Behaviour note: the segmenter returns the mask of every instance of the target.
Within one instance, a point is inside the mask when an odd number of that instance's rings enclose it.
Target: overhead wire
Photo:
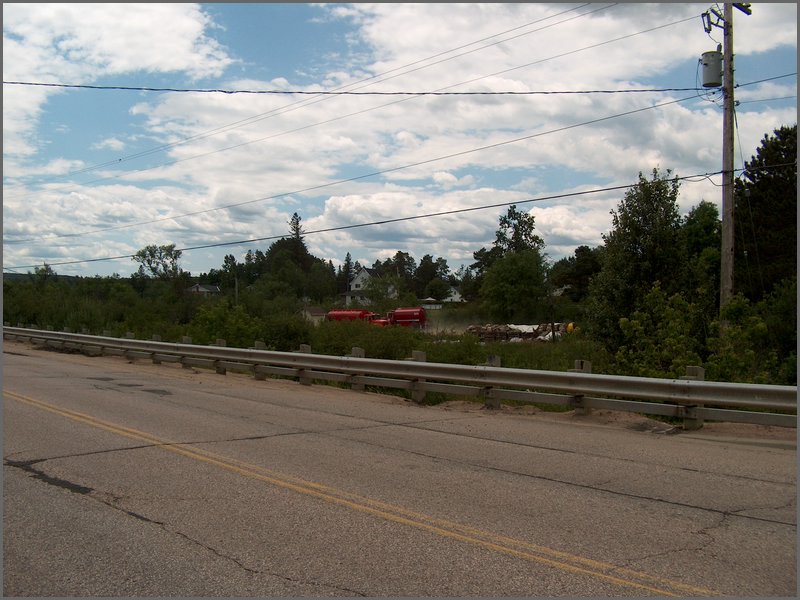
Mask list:
[[[265,90],[188,89],[132,87],[122,86],[99,86],[33,82],[3,81],[3,85],[43,86],[65,88],[78,88],[104,90],[151,91],[185,93],[261,94],[289,95],[342,96],[350,95],[355,96],[481,96],[514,95],[526,96],[537,95],[571,95],[645,93],[652,93],[698,91],[703,88],[678,88],[674,87],[660,88],[612,89],[566,90],[486,91],[456,91],[452,92],[436,91],[372,91],[366,92],[344,91]]]
[[[633,188],[640,184],[634,183],[595,189],[573,192],[485,205],[442,211],[347,225],[302,232],[305,236],[402,222],[498,208],[515,205],[574,197]],[[285,234],[280,235],[206,244],[176,249],[181,253],[204,249],[240,245],[286,238]],[[135,253],[116,256],[46,263],[50,266],[59,266],[121,260],[133,257]],[[674,180],[690,180],[694,178],[718,175],[721,171],[712,173],[698,174],[682,177],[673,177]],[[35,268],[38,264],[4,267],[4,270]]]
[[[162,219],[131,225],[128,226],[136,226],[148,224],[164,220],[171,220],[177,218],[210,212],[216,210],[221,210],[255,202],[302,192],[347,182],[365,178],[402,169],[407,168],[458,156],[503,145],[508,143],[512,143],[535,137],[549,133],[553,133],[564,130],[587,124],[591,124],[613,118],[647,110],[668,104],[685,101],[692,98],[683,98],[685,99],[676,100],[662,104],[651,106],[620,114],[602,118],[587,122],[553,130],[520,138],[469,150],[449,155],[398,167],[364,175],[354,178],[333,182],[319,186],[314,187],[278,195],[265,198],[261,198],[245,202],[192,213],[175,217],[169,217]],[[485,95],[492,94],[491,92],[451,92],[447,93],[439,92],[377,92],[373,93],[369,92],[364,93],[350,92],[351,95],[411,95],[415,96],[426,95]],[[450,214],[456,212],[462,212],[461,209],[456,211],[449,211],[441,213],[431,213],[427,215],[420,215],[412,217],[377,222],[352,225],[316,231],[306,233],[320,233],[342,229],[384,224],[404,220],[408,220],[433,216],[439,216],[443,214]],[[252,240],[248,240],[236,242],[224,242],[224,243],[193,247],[184,249],[187,251],[223,245],[232,245],[246,243],[256,241],[261,241],[269,239],[279,239],[286,236],[277,236],[268,238],[259,238]],[[74,264],[77,262],[94,262],[100,260],[114,260],[120,258],[128,258],[129,254],[121,257],[115,257],[103,259],[92,259],[85,261],[73,261],[61,263],[52,263],[53,265],[68,264]],[[511,204],[512,203],[504,203],[506,204],[492,205],[485,207],[472,208],[468,209],[463,209],[463,211],[484,209]],[[571,91],[567,92],[531,92],[540,94],[551,93],[592,93],[592,91]],[[597,93],[623,93],[618,90],[606,90],[604,91],[594,91]],[[680,89],[676,88],[665,91],[688,91],[694,88],[684,88]],[[517,201],[517,204],[536,201],[536,198],[531,200]],[[629,37],[631,35],[622,37],[603,43],[608,43]],[[108,231],[114,228],[93,231],[87,233],[96,233],[102,231]],[[334,95],[331,91],[324,93],[316,93],[319,95]],[[57,237],[70,237],[84,234],[70,234],[66,236],[54,236]],[[104,163],[104,165],[116,164],[117,161],[110,163]],[[52,236],[45,238],[36,238],[39,239],[54,239]],[[586,49],[600,45],[599,44],[584,48]],[[456,85],[462,85],[469,82],[464,82]],[[536,63],[528,63],[527,67]],[[515,67],[506,71],[523,67]],[[751,85],[758,82],[752,83],[743,85]],[[579,51],[584,49],[580,49],[570,53]],[[343,92],[341,95],[347,94],[347,92]],[[515,94],[521,94],[518,92],[512,92]],[[673,24],[679,23],[684,21],[679,21]],[[557,195],[555,198],[562,197]],[[15,267],[18,268],[27,268],[25,267]],[[621,186],[625,188],[630,186]],[[641,91],[639,90],[630,90],[633,91]],[[497,92],[493,94],[501,94]],[[21,242],[26,240],[18,240]],[[771,79],[777,79],[778,77]],[[569,196],[569,194],[563,196]],[[311,94],[311,92],[306,93]]]
[[[634,188],[639,184],[635,183],[615,186],[526,199],[436,212],[340,226],[302,232],[304,236],[333,232],[365,227],[382,225],[450,215],[504,207],[514,205],[545,201]],[[284,239],[287,235],[280,235],[193,246],[177,249],[181,253],[211,248],[242,245],[266,241]],[[131,258],[136,254],[125,254],[116,256],[45,263],[49,266],[59,266],[113,261]],[[689,181],[706,179],[713,175],[721,175],[723,170],[710,173],[698,174],[671,178],[677,181]],[[3,266],[4,271],[14,271],[18,269],[27,269],[40,267],[36,264],[7,267]],[[796,166],[796,162],[783,164],[764,166],[763,169],[771,169]]]
[[[526,35],[537,32],[543,29],[563,23],[563,21],[510,38],[497,41],[461,54],[388,77],[383,79],[378,79],[384,76],[425,62],[511,32],[546,21],[585,7],[591,3],[586,3],[563,11],[513,28],[433,55],[338,87],[331,91],[345,90],[363,84],[355,89],[360,89],[379,83],[468,54]],[[189,142],[203,139],[241,127],[252,124],[271,117],[303,108],[328,99],[326,96],[315,99],[303,100],[250,117],[170,143],[161,145],[138,153],[61,175],[51,177],[66,177],[90,171],[164,151]],[[607,6],[580,14],[577,18],[616,6],[616,2]]]
[[[471,207],[382,220],[334,227],[304,232],[304,236],[395,223],[482,210],[549,200],[553,200],[632,188],[637,187],[638,183],[554,195]],[[287,238],[286,234],[249,239],[200,245],[177,249],[182,253],[196,250],[240,245]],[[46,263],[50,266],[58,266],[104,262],[132,258],[136,254],[126,254],[117,256]],[[672,180],[695,182],[705,179],[709,179],[712,175],[720,175],[723,171],[676,177]],[[3,267],[4,270],[14,272],[18,269],[24,269],[37,268],[39,264]],[[761,169],[768,170],[792,166],[796,167],[796,163],[784,163],[765,166]]]
[[[483,146],[373,172],[278,194],[193,212],[145,221],[75,233],[15,240],[4,240],[8,244],[15,244],[83,236],[153,224],[222,210],[226,210],[265,201],[313,191],[398,171],[507,145],[610,120],[694,99],[695,95],[684,98],[665,102],[556,128],[548,131],[531,134]]]
[[[757,99],[744,101],[739,101],[738,104],[740,105],[756,103],[784,100],[793,99],[798,97],[795,95],[790,95],[792,96],[787,96]]]
[[[536,134],[499,143],[406,165],[386,170],[378,171],[359,176],[274,195],[199,211],[152,220],[70,234],[15,240],[6,240],[6,243],[14,244],[81,236],[147,225],[186,217],[195,216],[218,210],[224,210],[258,202],[266,201],[355,181],[399,170],[450,158],[506,144],[512,143],[569,129],[644,111],[675,103],[694,99],[695,95],[677,100],[638,109]],[[164,166],[171,166],[183,161],[213,154],[220,150],[216,150],[207,153],[173,161],[169,163],[134,171],[136,173]],[[772,77],[740,85],[746,86],[791,76],[797,73]],[[317,125],[313,124],[289,131],[288,134]],[[244,146],[253,142],[245,142],[229,148]],[[328,121],[344,118],[352,115],[345,115]]]
[[[127,174],[134,173],[139,173],[159,168],[165,166],[171,166],[178,163],[204,157],[212,154],[242,147],[284,135],[297,132],[321,125],[333,122],[389,106],[405,102],[416,96],[405,97],[405,98],[336,117],[290,130],[272,134],[268,136],[248,141],[196,155],[162,163],[141,169],[124,171],[120,174],[96,179],[76,185],[71,184],[65,189],[72,189],[80,185],[84,186],[113,179],[117,179]],[[491,77],[503,74],[540,63],[591,49],[661,29],[683,23],[688,21],[696,17],[691,17],[629,34],[599,43],[586,46],[564,53],[535,61],[479,77],[440,88],[430,93],[438,93],[442,91]],[[669,91],[686,91],[693,90],[693,88],[674,88]],[[207,137],[211,137],[199,134],[190,139],[193,141]],[[583,13],[576,18],[581,17],[601,9],[597,9],[594,11]],[[443,61],[439,61],[419,68],[426,68]],[[449,57],[448,60],[462,56],[466,53],[453,57]],[[309,103],[297,108],[303,108],[312,103]],[[548,25],[548,27],[562,23],[564,21],[554,24]],[[412,71],[407,71],[399,75],[404,75]],[[142,152],[135,157],[143,156]],[[108,166],[115,163],[104,163]],[[486,46],[475,50],[482,49],[489,46]],[[26,197],[30,193],[20,197]],[[317,100],[313,103],[321,101]],[[211,130],[215,132],[218,130]]]

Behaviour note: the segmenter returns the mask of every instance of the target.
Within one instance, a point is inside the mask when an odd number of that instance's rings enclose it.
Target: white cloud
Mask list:
[[[109,149],[107,150],[119,151],[123,150],[126,146],[125,142],[116,138],[111,137],[100,141],[92,145],[92,149],[100,150]]]
[[[92,185],[60,182],[33,196],[24,188],[4,196],[5,237],[75,234],[105,227],[121,228],[35,246],[35,252],[53,251],[74,259],[104,257],[109,251],[132,252],[149,243],[173,243],[184,247],[285,235],[289,216],[297,210],[307,231],[327,230],[433,213],[460,211],[453,214],[308,235],[311,253],[338,263],[348,251],[366,265],[402,249],[418,259],[425,254],[447,257],[452,268],[492,241],[505,204],[560,193],[634,183],[639,172],[670,168],[682,176],[715,171],[721,168],[721,112],[715,104],[697,99],[652,108],[683,96],[676,94],[449,96],[404,97],[159,94],[133,100],[128,110],[140,139],[150,139],[151,147],[173,144],[150,156],[147,165],[131,162],[90,175],[111,178]],[[642,4],[594,5],[567,13],[578,4],[385,4],[320,5],[325,18],[355,25],[358,38],[372,53],[369,75],[390,72],[359,90],[546,91],[651,87],[673,69],[687,69],[672,79],[694,87],[696,59],[710,47],[699,18],[707,5]],[[317,83],[300,88],[289,70],[265,82],[251,77],[225,80],[226,68],[239,58],[212,38],[217,28],[199,4],[5,5],[4,10],[4,79],[91,82],[102,76],[150,71],[191,78],[217,77],[214,87],[316,91],[357,81],[364,72],[343,69],[341,60]],[[71,172],[92,163],[68,158],[36,161],[41,151],[36,134],[53,93],[50,89],[14,87],[4,90],[4,169],[6,178]],[[582,244],[596,246],[610,225],[610,213],[624,191],[519,206],[532,210],[553,259]],[[796,44],[795,5],[754,5],[754,16],[737,15],[737,53],[754,58],[776,46]],[[753,103],[738,110],[738,139],[747,160],[767,131],[796,121],[796,110]],[[185,265],[195,273],[219,267],[224,254],[242,255],[247,248],[233,246],[184,254]],[[681,186],[681,208],[719,198],[719,189],[706,180]],[[96,149],[133,152],[133,135],[122,127],[96,134]],[[736,91],[744,101],[792,91],[788,84],[773,82]],[[6,245],[5,264],[26,264],[34,249]]]
[[[211,23],[198,4],[89,4],[3,3],[3,71],[5,81],[83,84],[91,83],[101,76],[133,73],[138,71],[161,72],[182,72],[193,78],[220,75],[233,61],[219,44],[204,33]],[[53,94],[62,93],[51,88],[7,87],[3,95],[4,129],[4,154],[31,155],[36,151],[31,137],[45,102]]]

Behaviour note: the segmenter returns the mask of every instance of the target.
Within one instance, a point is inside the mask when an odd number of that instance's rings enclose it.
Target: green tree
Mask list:
[[[775,376],[778,370],[779,361],[777,353],[772,343],[767,325],[754,306],[742,294],[738,294],[721,309],[720,319],[712,323],[712,332],[707,342],[710,353],[706,363],[706,379],[710,380],[746,383],[776,383]],[[723,321],[725,326],[720,326]]]
[[[774,135],[765,135],[754,157],[745,164],[745,171],[735,184],[734,221],[735,236],[734,247],[734,289],[755,302],[770,293],[775,286],[785,279],[797,274],[797,124],[790,127],[784,126],[774,131]]]
[[[434,280],[445,281],[448,279],[450,272],[446,259],[440,257],[434,260],[432,255],[426,254],[421,259],[415,271],[413,279],[414,283],[414,291],[418,297],[426,297],[432,295],[425,292],[427,288]],[[435,289],[439,284],[434,284]]]
[[[349,290],[349,285],[355,274],[351,254],[347,252],[343,263],[337,272],[336,278],[337,288],[337,293],[344,293]]]
[[[612,211],[612,229],[604,238],[601,270],[592,278],[586,309],[587,329],[593,337],[604,340],[614,352],[623,340],[618,320],[623,317],[630,317],[656,282],[660,282],[662,289],[669,295],[681,292],[685,283],[685,256],[680,233],[681,220],[677,202],[679,183],[677,179],[669,180],[670,170],[664,175],[654,168],[651,180],[647,180],[640,172],[638,184],[626,192],[616,211]]]
[[[668,297],[657,282],[643,299],[638,308],[629,318],[623,317],[620,322],[623,338],[622,345],[615,354],[617,368],[622,374],[632,376],[677,378],[685,374],[687,366],[703,364],[699,352],[700,348],[693,326],[696,307],[687,302],[679,293]]]
[[[474,273],[475,281],[473,285],[475,289],[482,289],[484,278],[495,263],[511,253],[522,252],[535,249],[540,254],[544,247],[544,240],[535,233],[535,218],[529,213],[518,211],[515,205],[510,205],[505,215],[501,215],[499,219],[499,227],[496,231],[495,238],[491,248],[483,248],[473,253],[474,263],[469,267]]]
[[[544,247],[544,240],[535,233],[535,218],[529,213],[518,211],[515,205],[511,205],[508,209],[506,214],[499,218],[499,228],[496,232],[494,246],[500,249],[503,255],[513,252],[519,252],[533,249],[541,252]]]
[[[399,305],[398,302],[403,293],[404,282],[399,276],[391,273],[380,276],[371,277],[367,282],[363,291],[364,295],[369,301],[369,305],[370,309],[380,313],[385,313]]]
[[[717,207],[710,202],[702,201],[697,206],[693,207],[684,220],[681,229],[682,242],[686,252],[687,267],[686,272],[685,298],[698,307],[696,329],[698,338],[703,345],[710,331],[710,323],[718,316],[719,298],[721,243],[721,223]]]
[[[168,245],[149,245],[138,251],[133,255],[132,260],[140,264],[139,275],[164,280],[169,280],[176,279],[182,272],[178,264],[182,251],[175,248],[175,244]]]
[[[232,305],[226,300],[208,303],[200,307],[196,316],[189,328],[190,335],[195,343],[206,344],[214,343],[218,339],[225,339],[227,346],[243,348],[250,347],[256,339],[259,339],[263,326],[259,318],[249,315],[242,305]]]
[[[585,245],[581,245],[575,249],[573,256],[566,257],[554,263],[549,272],[549,278],[554,288],[565,288],[565,294],[574,302],[581,302],[588,294],[590,281],[601,269],[600,251],[596,248],[592,249]]]
[[[310,269],[313,258],[310,254],[304,241],[303,230],[301,223],[301,217],[295,212],[292,216],[289,222],[290,230],[290,235],[287,246],[292,253],[295,263],[299,265],[306,273]]]
[[[439,301],[445,300],[449,297],[451,285],[443,279],[436,278],[431,280],[430,280],[423,291],[422,296],[426,298],[431,297]]]
[[[315,259],[312,263],[311,267],[307,276],[307,281],[305,286],[306,294],[313,302],[321,303],[327,299],[333,298],[336,293],[336,281],[335,274],[332,270],[332,266],[319,259]]]
[[[462,298],[467,301],[473,301],[479,298],[480,290],[480,282],[478,281],[472,268],[463,265],[455,272],[455,277],[457,281],[457,285]]]
[[[414,290],[414,275],[417,267],[415,259],[408,253],[401,251],[397,251],[393,257],[387,259],[381,264],[377,270],[381,276],[390,275],[396,277],[397,290],[401,293]]]
[[[50,265],[44,262],[42,267],[37,267],[33,270],[36,278],[40,283],[45,284],[48,280],[56,277],[57,275]]]
[[[480,295],[492,317],[507,322],[543,318],[547,317],[547,304],[544,300],[546,295],[545,280],[545,264],[542,256],[536,248],[520,251],[510,252],[495,262],[488,270],[484,276],[480,291]]]

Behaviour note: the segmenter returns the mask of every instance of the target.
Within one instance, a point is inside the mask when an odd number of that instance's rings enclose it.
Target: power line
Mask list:
[[[305,236],[401,222],[472,212],[522,204],[575,197],[633,188],[640,184],[636,183],[588,190],[500,203],[423,214],[334,227],[304,232]],[[197,250],[247,244],[257,242],[282,239],[288,236],[280,235],[217,243],[194,246],[178,249],[181,253]],[[135,256],[135,253],[117,256],[46,263],[50,266],[58,266],[102,262],[126,259]],[[674,180],[685,180],[689,181],[694,178],[718,175],[721,171],[712,173],[698,174],[682,177],[675,177]],[[39,264],[4,267],[4,270],[37,268]]]
[[[787,96],[767,98],[758,99],[745,101],[737,101],[738,105],[750,104],[751,103],[767,102],[783,100],[797,98],[796,94],[795,95]]]
[[[210,209],[136,223],[69,234],[17,240],[4,240],[9,244],[16,244],[37,241],[44,241],[69,237],[74,237],[130,228],[212,212],[218,210],[223,210],[254,203],[283,197],[350,182],[395,171],[413,167],[470,153],[566,130],[632,114],[692,99],[693,96],[593,120],[495,144],[389,169],[293,191]],[[196,156],[190,157],[135,171],[133,173],[141,172],[162,166],[169,166],[185,161],[248,144],[253,142],[247,142],[242,144]],[[797,74],[792,73],[741,84],[740,87],[747,86],[792,76]],[[314,126],[310,125],[298,130]],[[111,179],[120,177],[116,176]]]
[[[351,117],[406,101],[412,98],[404,98],[404,99],[338,116],[333,118],[276,133],[260,138],[221,148],[200,154],[182,158],[140,169],[124,171],[120,174],[95,179],[81,184],[83,186],[114,179],[118,179],[126,174],[135,173],[140,173],[166,166],[172,166],[179,163],[246,146],[252,144],[297,132]],[[164,146],[150,151],[145,151],[127,158],[123,158],[73,172],[67,175],[77,174],[90,171],[103,166],[111,166],[123,161],[144,156],[168,147]],[[626,90],[632,92],[700,91],[698,88],[665,88],[661,89],[637,90]],[[549,93],[596,93],[591,91],[573,91],[569,92],[535,92],[544,94]],[[210,136],[199,134],[190,139],[195,140]],[[598,91],[598,93],[616,93],[620,90],[609,90],[607,91]],[[446,89],[464,84],[463,82],[440,89]],[[21,198],[34,194],[32,192],[15,198]],[[75,188],[71,184],[66,189]],[[177,142],[173,145],[177,145],[183,142]],[[480,78],[469,81],[474,82]]]
[[[470,50],[466,52],[381,79],[378,78],[468,47],[493,38],[542,22],[546,21],[588,6],[589,2],[525,24],[433,55],[336,88],[332,91],[344,90],[362,84],[358,89],[379,83],[475,52],[572,20],[617,6],[613,4],[592,10],[574,17],[527,32]],[[166,150],[193,141],[202,139],[275,116],[310,106],[328,99],[328,96],[319,98],[295,102],[287,106],[269,111],[204,132],[189,137],[178,141],[166,144],[125,157],[81,169],[59,176],[64,177],[91,171],[100,168],[110,166]]]
[[[276,109],[263,114],[193,136],[180,141],[165,145],[127,157],[121,158],[115,161],[109,161],[95,167],[89,167],[66,175],[77,174],[90,171],[103,166],[111,166],[127,160],[138,158],[192,141],[206,138],[248,124],[280,114],[309,106],[315,103],[325,101],[328,97],[323,97],[306,103],[298,102],[289,106],[300,105],[293,108]],[[598,47],[693,20],[694,16],[651,28],[602,42],[579,48],[574,50],[521,65],[434,90],[434,93],[483,79],[507,73],[516,70]],[[289,133],[293,133],[319,125],[328,123],[407,101],[415,97],[411,96],[379,106],[366,109],[310,125],[279,133],[202,154],[157,165],[147,168],[127,172],[139,173],[163,166],[170,166],[181,162],[240,147]],[[612,5],[599,8],[541,28],[453,56],[377,81],[363,85],[362,88],[391,79],[472,53],[486,48],[495,45],[557,25],[616,6]],[[479,41],[417,61],[422,62],[479,42]],[[120,177],[119,175],[92,180],[81,185],[86,185]],[[585,6],[585,4],[579,7],[528,24],[528,25],[553,18]],[[361,82],[356,82],[336,89],[343,89],[356,85]],[[399,67],[383,73],[387,74],[406,67]],[[361,81],[368,81],[382,75],[377,75]],[[685,90],[696,91],[696,88],[685,88]],[[410,66],[418,63],[410,63]],[[674,91],[680,91],[678,87]]]
[[[472,212],[515,205],[574,197],[633,188],[640,184],[636,183],[554,195],[472,207],[423,214],[328,228],[303,232],[305,236],[394,223]],[[178,249],[182,253],[196,250],[247,244],[257,242],[282,239],[288,236],[284,235],[272,236],[194,246]],[[135,254],[117,256],[46,263],[50,266],[57,266],[103,262],[132,258]],[[693,180],[707,179],[714,175],[720,175],[722,171],[672,178],[676,181],[698,182]],[[765,166],[761,169],[774,169],[792,166],[796,167],[796,163],[781,163],[783,164]],[[38,268],[39,264],[8,267],[2,267],[7,270]]]
[[[684,98],[665,102],[612,115],[561,127],[551,130],[528,135],[471,149],[429,159],[348,178],[292,191],[204,210],[146,221],[76,233],[19,240],[4,240],[9,244],[15,244],[81,236],[136,227],[223,210],[280,198],[291,195],[304,193],[402,170],[507,145],[610,120],[694,99],[695,95]]]
[[[485,78],[500,75],[511,71],[541,63],[552,59],[559,58],[572,54],[636,36],[682,23],[692,20],[694,17],[665,24],[602,42],[543,59],[494,73],[456,84],[451,85],[432,92],[418,93],[416,94],[444,94],[443,90],[474,82]],[[213,151],[165,163],[142,169],[126,172],[131,173],[138,173],[150,170],[164,166],[169,166],[192,159],[204,157],[214,153],[242,147],[249,144],[255,143],[276,137],[310,128],[315,126],[332,122],[388,106],[412,99],[417,96],[410,96],[397,101],[392,102],[387,104],[359,111],[310,125],[283,132],[277,133],[267,137],[249,141]],[[175,146],[194,140],[202,139],[237,127],[255,122],[253,119],[261,120],[261,118],[253,118],[244,120],[233,124],[233,126],[224,126],[206,133],[196,135],[181,141],[159,147],[149,151],[142,152],[127,158],[124,157],[115,161],[110,161],[96,167],[90,167],[71,173],[74,174],[91,171],[100,166],[111,166],[130,159],[137,158],[168,149]],[[541,30],[538,29],[503,40],[457,55],[408,71],[384,79],[379,82],[381,82],[421,69],[429,67],[488,47]],[[548,25],[540,29],[547,28],[609,8],[617,4],[614,4],[609,6],[596,9],[557,23]],[[87,182],[81,185],[87,185],[111,179],[119,178],[121,175],[101,178]],[[314,103],[324,101],[328,97],[323,97],[315,101],[309,102],[292,110],[309,106]],[[697,88],[672,88],[671,91],[693,91],[697,92]],[[280,109],[265,113],[264,119],[279,113]],[[542,21],[561,15],[576,9],[571,9],[541,20]],[[595,93],[615,93],[614,89],[609,91],[598,91]],[[435,55],[432,58],[451,52],[460,48]],[[346,86],[342,86],[340,89],[351,87],[359,82]],[[378,82],[372,82],[361,87],[366,87]],[[461,47],[466,47],[478,42],[471,43]],[[430,59],[424,59],[416,62],[423,62]],[[374,78],[368,78],[361,81],[367,81]],[[585,4],[576,8],[583,8]],[[390,73],[394,70],[391,70],[384,73]],[[20,197],[25,197],[31,194],[27,194]],[[536,21],[529,24],[533,24],[540,21]],[[666,87],[664,91],[670,91]],[[586,92],[576,92],[579,93],[588,93]],[[406,67],[398,67],[401,69]],[[412,65],[417,63],[410,63]],[[262,117],[261,115],[256,117]],[[236,124],[240,123],[243,125]]]
[[[155,88],[120,86],[101,86],[70,84],[30,82],[3,81],[3,85],[41,86],[63,88],[78,88],[100,90],[115,90],[190,93],[254,94],[291,95],[336,96],[477,96],[512,95],[528,96],[533,95],[569,95],[644,93],[701,91],[706,88],[665,88],[619,89],[567,90],[548,91],[540,90],[518,91],[474,91],[452,92],[430,91],[374,91],[366,92],[344,91],[313,91],[291,90],[240,90],[206,89]]]

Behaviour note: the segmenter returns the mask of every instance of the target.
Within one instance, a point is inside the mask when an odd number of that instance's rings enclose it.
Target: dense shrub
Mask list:
[[[366,357],[379,359],[400,360],[410,357],[413,350],[420,349],[424,344],[425,334],[416,329],[404,327],[379,327],[363,321],[324,321],[310,331],[311,348],[314,353],[341,356],[350,354],[353,347],[363,348]]]
[[[657,283],[645,297],[636,311],[628,318],[620,318],[620,327],[623,336],[622,343],[615,355],[615,370],[622,374],[647,377],[666,377],[677,378],[686,374],[686,366],[700,366],[702,362],[696,327],[696,309],[677,293],[669,297]]]

